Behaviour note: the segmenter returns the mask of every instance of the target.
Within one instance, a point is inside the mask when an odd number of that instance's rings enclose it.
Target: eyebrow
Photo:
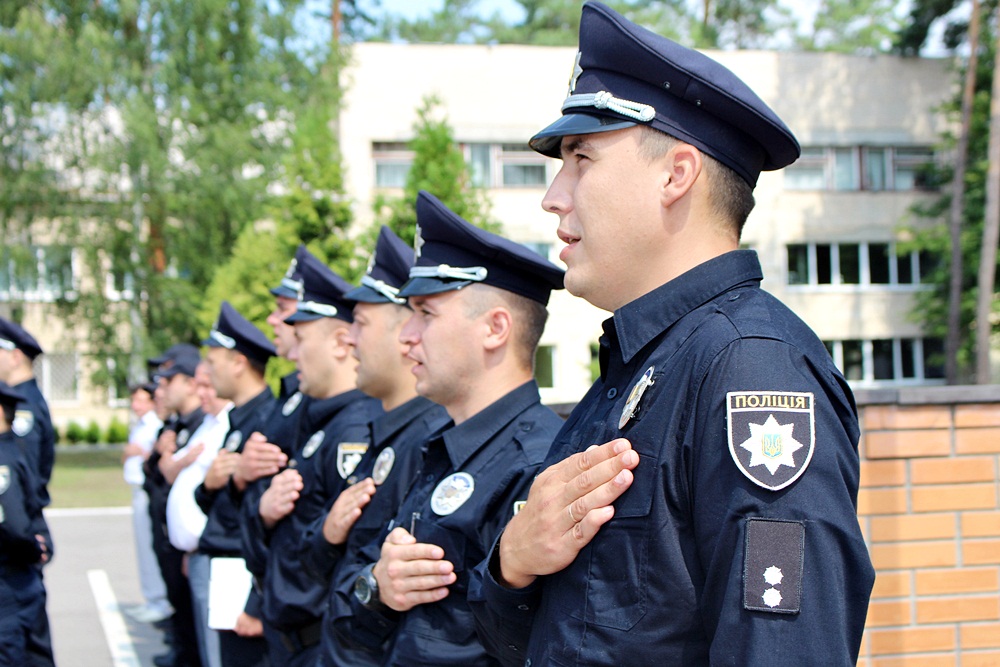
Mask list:
[[[560,149],[561,156],[564,156],[578,150],[591,151],[593,150],[593,145],[584,137],[576,137],[564,141]]]

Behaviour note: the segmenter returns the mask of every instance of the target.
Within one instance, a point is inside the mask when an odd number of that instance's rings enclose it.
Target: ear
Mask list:
[[[351,353],[351,348],[349,330],[349,326],[345,325],[337,325],[334,330],[332,337],[334,345],[333,355],[339,361],[343,361],[349,358]]]
[[[661,202],[664,207],[668,207],[683,197],[692,188],[702,172],[703,166],[702,154],[696,147],[685,143],[679,143],[670,150],[664,158],[664,165],[660,187]]]
[[[512,334],[513,320],[511,313],[505,306],[495,306],[482,315],[483,322],[486,327],[486,334],[483,340],[484,350],[493,351],[502,347],[507,344]]]

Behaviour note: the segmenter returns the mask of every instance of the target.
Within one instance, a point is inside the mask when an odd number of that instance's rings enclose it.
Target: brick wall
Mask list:
[[[861,485],[858,504],[859,521],[867,539],[877,573],[859,664],[874,667],[1000,666],[1000,385],[857,392],[862,429],[861,448]]]

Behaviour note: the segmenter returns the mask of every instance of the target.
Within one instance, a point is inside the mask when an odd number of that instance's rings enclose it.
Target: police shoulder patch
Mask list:
[[[746,528],[743,581],[744,592],[743,601],[744,608],[755,611],[792,614],[798,613],[800,609],[804,556],[804,541],[805,524],[793,521],[753,518],[746,521]]]
[[[727,427],[730,453],[739,470],[754,483],[766,489],[776,491],[791,485],[804,473],[812,458],[815,447],[814,396],[810,393],[765,391],[750,392],[728,392],[727,397]]]
[[[14,419],[11,425],[11,429],[18,437],[22,437],[28,434],[32,429],[34,425],[34,414],[29,410],[16,410]]]
[[[346,442],[342,442],[338,444],[337,455],[337,467],[342,479],[347,479],[354,471],[368,447],[368,443]]]

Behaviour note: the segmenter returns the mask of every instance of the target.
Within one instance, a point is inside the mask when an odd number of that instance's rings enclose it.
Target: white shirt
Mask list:
[[[229,428],[229,414],[234,404],[230,402],[216,417],[208,413],[199,427],[190,437],[186,446],[175,452],[173,456],[175,460],[184,456],[189,448],[199,443],[204,443],[204,450],[193,463],[180,471],[169,492],[167,504],[167,523],[169,540],[174,547],[182,551],[190,552],[195,550],[207,520],[194,498],[195,489],[204,481],[206,474],[222,445]]]
[[[138,419],[129,432],[129,444],[139,444],[147,454],[151,451],[155,443],[157,435],[163,424],[152,408]],[[142,485],[144,481],[144,474],[142,468],[145,457],[140,455],[136,455],[127,458],[124,463],[123,475],[126,482],[133,485]]]

